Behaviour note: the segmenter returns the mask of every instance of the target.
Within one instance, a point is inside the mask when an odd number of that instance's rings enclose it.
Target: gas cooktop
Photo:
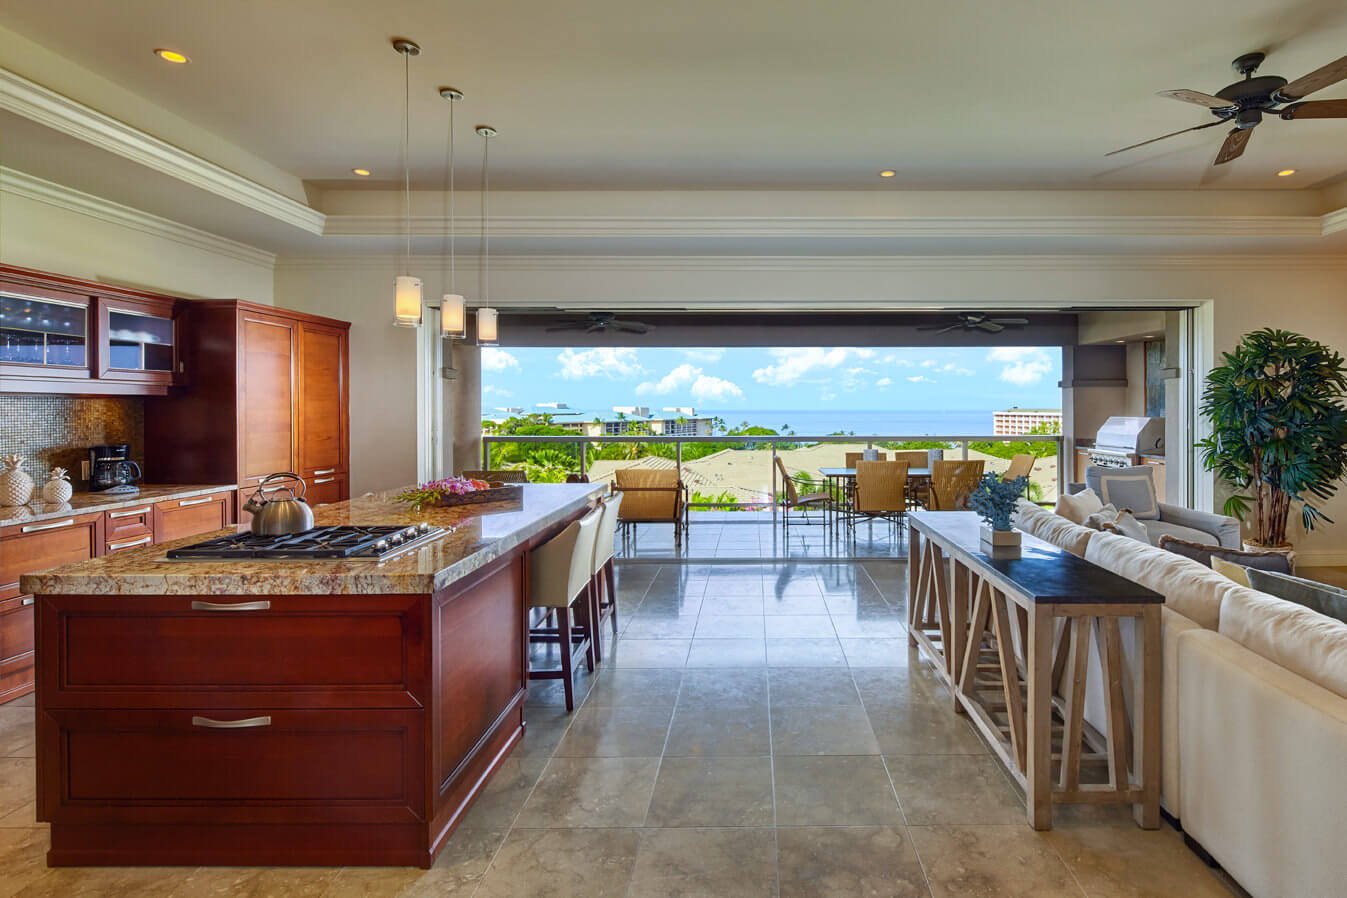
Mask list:
[[[235,560],[324,559],[385,560],[422,546],[450,532],[447,528],[432,526],[424,522],[413,526],[334,526],[316,527],[300,533],[275,536],[256,535],[249,532],[218,538],[167,551],[167,557],[172,560]]]

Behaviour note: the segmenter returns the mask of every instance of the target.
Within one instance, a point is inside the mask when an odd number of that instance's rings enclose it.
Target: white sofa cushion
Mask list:
[[[1096,532],[1088,528],[1072,522],[1067,518],[1020,499],[1012,521],[1019,529],[1036,537],[1051,543],[1079,557],[1084,557],[1087,545]]]
[[[1223,594],[1236,586],[1231,581],[1194,561],[1123,536],[1107,533],[1098,533],[1090,540],[1084,555],[1085,559],[1136,583],[1163,594],[1166,598],[1165,606],[1187,617],[1206,629],[1216,629],[1221,619]]]
[[[1342,697],[1347,698],[1347,625],[1306,608],[1249,588],[1233,586],[1227,591],[1221,606],[1219,632],[1257,654]]]
[[[1061,494],[1058,499],[1055,510],[1056,514],[1078,525],[1084,524],[1088,516],[1101,510],[1104,504],[1093,490],[1087,488],[1075,494]]]

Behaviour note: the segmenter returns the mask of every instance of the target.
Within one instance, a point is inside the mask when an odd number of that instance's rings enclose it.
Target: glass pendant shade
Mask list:
[[[442,296],[440,314],[441,337],[460,338],[465,337],[466,325],[466,318],[465,299],[462,295],[447,293]]]
[[[498,340],[498,327],[497,310],[490,308],[479,308],[476,313],[477,319],[477,336],[479,345],[495,345]]]
[[[421,279],[407,275],[395,277],[395,325],[405,327],[419,327],[422,322],[422,284]]]

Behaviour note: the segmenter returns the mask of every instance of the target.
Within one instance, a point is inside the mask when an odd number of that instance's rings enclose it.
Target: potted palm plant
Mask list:
[[[1199,410],[1211,422],[1212,434],[1199,442],[1203,465],[1237,490],[1224,502],[1224,512],[1245,521],[1252,515],[1252,543],[1263,548],[1288,548],[1287,525],[1292,505],[1299,505],[1303,528],[1308,532],[1321,523],[1332,523],[1321,507],[1336,491],[1347,470],[1347,371],[1341,354],[1303,335],[1276,329],[1262,329],[1245,335],[1234,350],[1223,354],[1223,363],[1210,370]]]

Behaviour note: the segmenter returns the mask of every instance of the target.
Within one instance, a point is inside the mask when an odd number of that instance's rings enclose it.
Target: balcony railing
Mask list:
[[[1055,477],[1044,477],[1045,471],[1032,478],[1037,501],[1051,501],[1063,491],[1067,475],[1062,435],[889,435],[669,436],[640,434],[583,436],[573,435],[491,435],[482,435],[482,469],[492,470],[495,463],[507,467],[531,467],[515,459],[500,459],[500,446],[553,446],[557,451],[541,457],[546,464],[533,464],[553,475],[561,473],[606,480],[613,470],[654,456],[672,461],[684,479],[685,470],[734,466],[735,456],[720,456],[717,465],[698,465],[699,460],[715,458],[713,454],[685,462],[685,447],[720,443],[728,452],[753,451],[762,453],[754,463],[749,455],[727,481],[689,484],[693,497],[690,507],[744,509],[774,507],[780,485],[776,458],[786,454],[789,468],[813,481],[821,481],[819,451],[812,452],[807,466],[793,453],[830,444],[887,451],[941,447],[944,458],[988,457],[988,470],[1002,469],[1010,460],[994,453],[979,453],[974,444],[1033,444],[1052,448],[1038,457],[1042,460],[1056,459]],[[628,453],[604,452],[605,446],[630,445]],[[715,491],[711,498],[699,485]],[[732,501],[723,497],[732,494],[737,497]]]

